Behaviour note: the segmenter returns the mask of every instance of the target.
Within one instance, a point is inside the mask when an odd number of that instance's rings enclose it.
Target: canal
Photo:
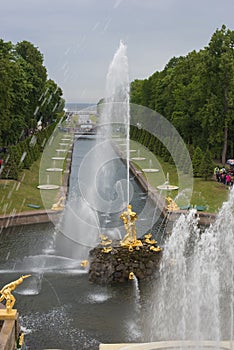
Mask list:
[[[32,276],[19,286],[14,294],[17,300],[15,306],[20,314],[21,325],[25,334],[25,349],[35,350],[50,349],[62,349],[66,350],[89,349],[97,350],[100,343],[130,342],[145,341],[144,337],[141,333],[141,313],[152,285],[148,282],[140,284],[130,281],[123,284],[103,286],[93,284],[88,281],[87,270],[81,267],[79,253],[80,239],[70,239],[70,233],[66,234],[68,213],[65,209],[60,225],[56,226],[52,224],[41,224],[8,228],[2,232],[0,240],[1,247],[0,266],[0,286],[18,278],[22,274],[31,273]],[[68,201],[73,211],[77,206],[77,200],[80,194],[78,176],[80,167],[85,156],[94,145],[94,140],[85,139],[77,139],[74,144]],[[132,190],[132,198],[131,202],[135,211],[140,214],[146,206],[147,196],[130,175]],[[112,230],[117,226],[120,233],[123,228],[118,213],[108,215],[108,221],[105,215],[100,215],[101,227]],[[155,214],[153,203],[148,218],[140,218],[137,228],[141,235],[145,233],[150,225],[149,221]],[[115,159],[118,163],[115,182],[125,177],[126,169],[124,163],[119,159]],[[72,225],[70,227],[73,236],[78,231],[79,227]],[[78,234],[85,235],[85,231]],[[71,216],[68,220],[74,220]]]

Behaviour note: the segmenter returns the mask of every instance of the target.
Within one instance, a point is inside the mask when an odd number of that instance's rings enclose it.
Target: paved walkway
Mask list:
[[[217,342],[211,341],[206,341],[196,342],[198,343],[191,341],[161,341],[163,342],[141,343],[134,343],[136,344],[131,343],[127,344],[128,343],[122,344],[100,344],[99,350],[167,350],[172,349],[176,350],[177,348],[180,349],[188,349],[190,348],[199,349],[209,348],[213,348],[217,350],[222,348],[222,350],[234,350],[234,345],[233,343],[232,345],[230,341],[223,341],[219,343],[221,344],[217,344]]]

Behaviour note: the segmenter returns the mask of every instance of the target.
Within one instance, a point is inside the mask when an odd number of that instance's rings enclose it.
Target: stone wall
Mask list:
[[[17,213],[13,215],[8,215],[0,216],[0,228],[5,228],[15,226],[25,225],[50,222],[53,217],[53,221],[59,219],[59,215],[62,211],[44,210],[38,210],[36,211],[28,211],[20,213]]]

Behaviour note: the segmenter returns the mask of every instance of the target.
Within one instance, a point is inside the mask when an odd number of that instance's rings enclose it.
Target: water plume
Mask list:
[[[151,305],[153,309],[153,321],[149,337],[150,341],[163,339],[172,340],[192,340],[198,343],[204,340],[212,340],[218,344],[222,340],[233,339],[233,300],[234,282],[233,278],[234,258],[234,250],[233,246],[234,236],[234,214],[234,191],[232,190],[228,201],[224,203],[217,217],[216,221],[207,228],[201,229],[198,224],[199,220],[194,209],[186,215],[181,215],[174,227],[171,235],[165,245],[163,257],[160,269],[160,281],[154,295],[154,299],[158,300],[157,305],[154,301]]]

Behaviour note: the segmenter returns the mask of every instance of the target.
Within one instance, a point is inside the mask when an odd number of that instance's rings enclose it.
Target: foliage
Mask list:
[[[133,103],[143,105],[152,109],[160,113],[174,125],[187,145],[191,145],[194,150],[198,145],[204,153],[208,147],[211,153],[212,158],[216,158],[224,164],[228,158],[234,157],[234,58],[234,31],[229,30],[223,25],[220,30],[218,28],[212,36],[208,46],[198,52],[193,51],[182,57],[173,57],[161,72],[156,72],[147,79],[141,80],[136,80],[131,83],[131,96],[130,101]],[[166,158],[169,158],[166,151],[162,148]]]
[[[43,64],[43,56],[38,49],[34,45],[27,41],[23,41],[15,45],[10,42],[5,42],[0,38],[0,147],[7,147],[15,145],[20,141],[32,134],[37,128],[38,121],[41,120],[44,127],[51,123],[56,119],[56,115],[63,110],[64,104],[62,97],[62,91],[53,80],[47,78],[47,71]]]
[[[205,179],[206,181],[212,177],[215,164],[212,159],[210,151],[207,149],[205,153],[203,153],[203,154],[200,165],[200,171],[201,177]]]
[[[203,153],[200,147],[198,146],[197,146],[194,152],[192,160],[193,167],[193,171],[194,177],[200,177],[202,176],[201,171],[201,165],[203,157]]]
[[[42,150],[43,150],[44,146],[51,135],[57,123],[54,123],[49,126],[36,134],[30,136],[24,140],[19,142],[15,145],[9,146],[7,152],[2,156],[3,160],[3,167],[1,175],[1,178],[18,180],[22,169],[30,169],[31,165],[39,158]]]

